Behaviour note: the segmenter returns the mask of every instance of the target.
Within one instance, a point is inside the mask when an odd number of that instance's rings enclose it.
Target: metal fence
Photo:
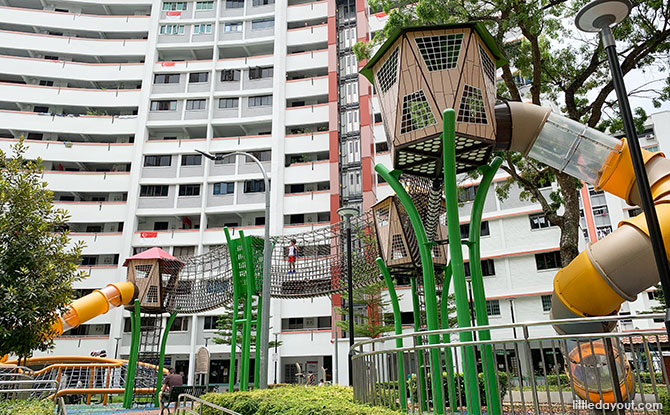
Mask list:
[[[357,343],[353,347],[354,397],[360,402],[400,409],[404,402],[408,413],[478,413],[477,407],[481,405],[481,413],[494,414],[582,414],[601,413],[638,414],[660,413],[663,404],[669,405],[670,383],[670,344],[664,330],[652,320],[662,319],[663,315],[643,315],[518,323],[472,328],[427,331],[380,338]],[[552,325],[568,325],[592,328],[590,334],[556,335]],[[439,376],[444,402],[441,408],[433,407],[432,372]],[[431,371],[431,352],[439,350],[440,370]],[[474,358],[477,374],[467,373],[465,359]],[[439,334],[441,343],[428,345],[428,334]],[[593,333],[593,327],[603,327],[603,333]],[[402,347],[397,346],[396,339],[402,339]],[[484,340],[488,329],[491,340]],[[616,325],[614,332],[606,331]]]

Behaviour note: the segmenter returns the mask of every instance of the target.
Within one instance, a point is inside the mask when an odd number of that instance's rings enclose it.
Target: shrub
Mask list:
[[[353,392],[351,388],[336,386],[321,387],[287,386],[281,388],[219,394],[220,393],[210,393],[203,395],[202,399],[232,410],[244,415],[400,415],[400,412],[381,407],[376,407],[353,402]],[[218,415],[218,411],[207,408],[203,409],[203,415]]]
[[[560,385],[569,385],[570,381],[568,375],[564,373],[558,375],[554,374],[550,374],[546,376],[546,382],[551,386],[558,386],[559,384],[559,379],[560,381]]]
[[[449,380],[447,372],[443,372],[443,389],[444,387],[443,397],[446,405],[450,405],[449,384],[455,384],[455,391],[457,395],[455,398],[458,404],[466,404],[465,379],[463,373],[459,373]],[[506,394],[509,382],[509,375],[505,372],[497,372],[498,378],[499,394],[501,398]],[[484,373],[478,373],[478,385],[481,405],[486,407],[487,403]],[[417,374],[412,374],[408,379],[408,390],[412,394],[408,396],[413,396],[418,400],[417,379]],[[432,399],[431,392],[430,373],[427,373],[427,380],[428,386],[426,392],[430,401]]]
[[[53,415],[55,411],[55,407],[53,402],[45,400],[5,400],[0,402],[0,415],[14,415],[18,414],[27,415]]]
[[[670,415],[670,398],[667,393],[668,392],[662,391],[660,391],[658,397],[658,402],[662,404],[661,414],[664,415]]]
[[[652,376],[650,372],[646,372],[643,371],[639,372],[640,379],[642,383],[652,383]],[[665,384],[665,379],[664,381],[663,373],[659,372],[654,372],[655,378],[657,384]]]

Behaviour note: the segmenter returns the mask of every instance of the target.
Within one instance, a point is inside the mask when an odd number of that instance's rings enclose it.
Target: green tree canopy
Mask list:
[[[377,33],[371,44],[359,43],[353,48],[360,60],[368,57],[374,44],[381,43],[395,28],[411,25],[438,24],[482,20],[510,61],[502,67],[502,81],[498,86],[498,97],[516,101],[530,101],[536,104],[552,103],[570,118],[584,123],[592,127],[609,128],[613,131],[620,130],[620,122],[616,116],[608,117],[608,110],[617,108],[613,93],[614,89],[602,43],[597,35],[580,33],[574,26],[574,17],[587,0],[369,0],[370,5],[373,10],[382,10],[390,16],[385,28]],[[513,182],[521,188],[521,198],[540,203],[547,219],[561,230],[560,246],[563,265],[567,265],[578,253],[579,229],[579,182],[567,175],[517,154],[506,153],[503,168],[510,176],[509,180],[498,185],[498,197],[505,198]],[[667,75],[668,57],[670,50],[670,3],[662,0],[643,0],[634,3],[630,17],[613,29],[618,43],[619,57],[624,75],[634,70],[665,72],[666,78],[628,92],[652,100],[657,107],[670,97],[670,79]],[[639,125],[646,117],[644,111],[636,110]],[[541,192],[548,183],[557,183],[552,190]]]
[[[12,149],[13,154],[9,155],[0,149],[0,299],[0,356],[11,352],[23,358],[30,356],[33,350],[45,351],[54,344],[47,336],[52,325],[55,321],[57,311],[63,311],[72,298],[72,283],[82,278],[84,274],[78,270],[78,260],[83,247],[82,243],[71,244],[67,229],[68,213],[61,209],[55,209],[52,202],[53,194],[41,180],[41,160],[30,161],[24,158],[26,147],[21,139]]]

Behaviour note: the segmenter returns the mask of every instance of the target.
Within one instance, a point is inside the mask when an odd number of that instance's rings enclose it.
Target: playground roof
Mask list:
[[[130,260],[143,259],[158,259],[166,261],[175,261],[183,264],[183,262],[177,258],[171,255],[157,246],[152,248],[128,258],[124,261],[123,266],[127,266]]]

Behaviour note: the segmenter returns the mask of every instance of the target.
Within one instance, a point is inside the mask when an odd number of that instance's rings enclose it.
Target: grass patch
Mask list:
[[[202,396],[203,399],[244,415],[400,415],[401,412],[378,406],[371,406],[354,402],[352,388],[339,386],[317,387],[293,386],[286,386],[273,389],[257,390],[248,392],[220,393],[209,393]],[[218,411],[205,408],[202,415],[218,415]]]
[[[53,415],[55,412],[55,407],[53,401],[43,400],[5,400],[0,402],[0,415],[14,415],[18,414],[25,415]]]

